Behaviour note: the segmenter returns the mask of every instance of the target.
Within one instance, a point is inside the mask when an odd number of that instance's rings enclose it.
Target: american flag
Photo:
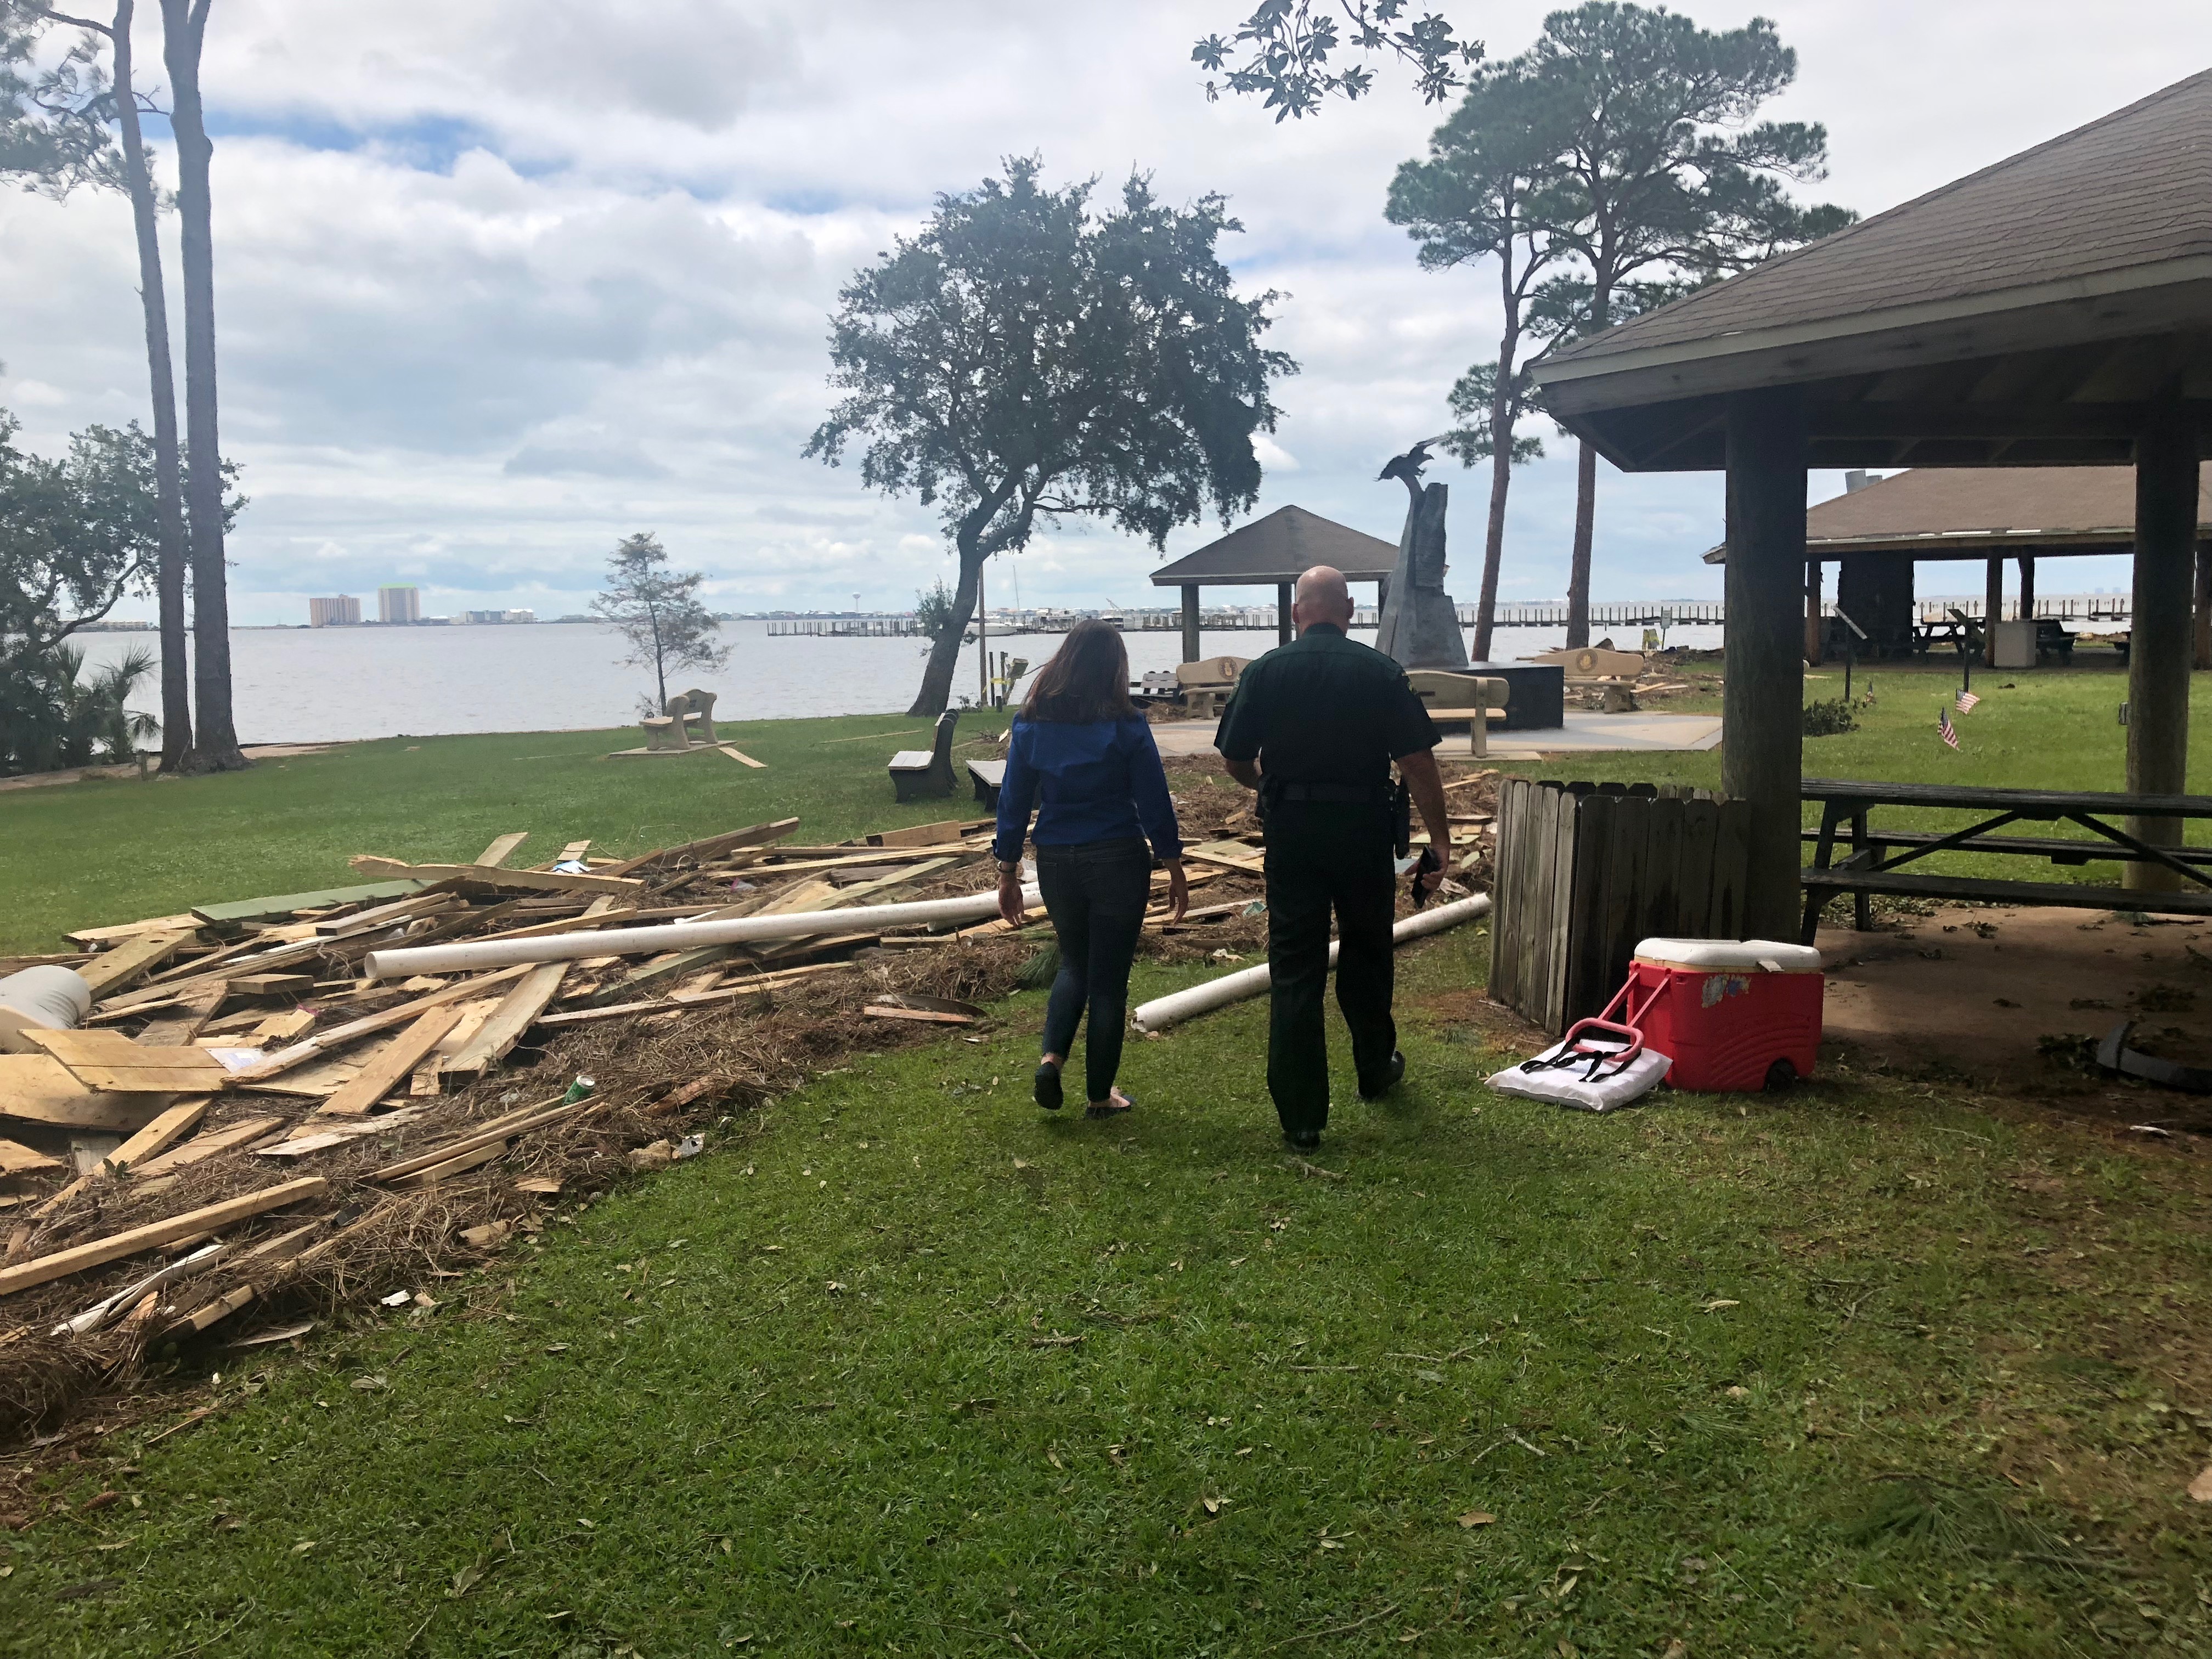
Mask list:
[[[1956,708],[1961,714],[1971,711],[1980,701],[1978,696],[1963,689],[1959,694],[1956,700]]]
[[[1955,750],[1959,749],[1959,739],[1950,718],[1949,708],[1942,708],[1939,711],[1939,732],[1942,743]]]

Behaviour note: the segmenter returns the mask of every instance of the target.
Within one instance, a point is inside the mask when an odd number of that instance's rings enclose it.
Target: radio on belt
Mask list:
[[[1814,1072],[1822,1031],[1822,958],[1813,947],[1765,940],[1741,941],[1651,938],[1638,943],[1618,1005],[1622,1005],[1645,1046],[1673,1057],[1668,1080],[1676,1089],[1708,1091],[1753,1091],[1785,1085]]]

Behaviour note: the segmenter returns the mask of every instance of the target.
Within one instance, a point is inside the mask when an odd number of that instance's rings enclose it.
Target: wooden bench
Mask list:
[[[982,760],[970,759],[964,763],[973,782],[975,799],[995,811],[1003,782],[1006,764],[1006,760]]]
[[[2212,852],[2146,842],[2116,819],[2212,819],[2212,797],[1995,788],[1807,778],[1801,786],[1802,797],[1823,807],[1812,866],[1800,872],[1805,901],[1801,938],[1812,943],[1825,905],[1841,892],[1855,896],[1855,924],[1862,932],[1872,925],[1868,896],[1876,893],[2029,906],[2051,906],[2212,916]],[[1928,871],[1903,872],[1899,866],[1936,854],[1953,852],[2031,856],[2065,864],[2101,859],[2160,866],[2187,884],[2177,891],[1960,876]],[[1869,813],[1881,806],[1975,812],[1981,820],[1954,832],[1877,831],[1869,826]],[[1996,836],[1990,832],[2015,822],[2075,823],[2096,839]],[[1839,830],[1847,836],[1848,854],[1838,862],[1833,856]]]
[[[951,757],[954,732],[959,712],[948,709],[937,719],[933,747],[927,751],[907,750],[895,754],[887,765],[897,802],[903,803],[927,798],[949,797],[953,792],[955,781]]]

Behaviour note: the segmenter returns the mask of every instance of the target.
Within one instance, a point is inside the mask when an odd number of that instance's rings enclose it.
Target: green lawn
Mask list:
[[[1833,1073],[1781,1099],[1670,1095],[1620,1117],[1588,1118],[1489,1093],[1480,1079],[1503,1062],[1473,1014],[1487,939],[1468,927],[1407,951],[1401,985],[1410,1080],[1388,1103],[1355,1103],[1339,1034],[1336,1123],[1310,1170],[1281,1152],[1261,1078],[1265,1007],[1247,1004],[1130,1048],[1126,1079],[1143,1109],[1117,1124],[1044,1117],[1026,1103],[1039,999],[1012,997],[982,1042],[951,1038],[863,1060],[710,1133],[708,1155],[557,1215],[487,1271],[366,1287],[431,1291],[434,1312],[366,1315],[290,1353],[208,1352],[186,1361],[176,1400],[219,1414],[154,1444],[160,1422],[81,1444],[82,1460],[0,1493],[0,1513],[58,1510],[0,1542],[0,1652],[25,1655],[888,1653],[1063,1656],[1422,1652],[1548,1656],[2212,1651],[2212,1548],[2184,1488],[2212,1456],[2207,1170],[2185,1146],[2142,1146],[1929,1085]],[[767,774],[710,758],[625,769],[587,736],[371,744],[227,780],[73,787],[0,795],[9,890],[33,896],[11,939],[35,946],[62,925],[329,880],[351,851],[464,857],[508,828],[626,849],[794,809],[823,836],[945,810],[886,806],[880,744],[821,744],[896,720],[797,723],[739,732]],[[1926,738],[1939,682],[1881,674],[1869,732],[1808,744],[1813,770],[2005,779],[2004,744],[2039,782],[2118,781],[2111,678],[2028,676],[1967,717],[1963,757]],[[1717,756],[1703,756],[1592,763],[1588,775],[1717,781]],[[1204,977],[1204,965],[1139,964],[1139,996]]]

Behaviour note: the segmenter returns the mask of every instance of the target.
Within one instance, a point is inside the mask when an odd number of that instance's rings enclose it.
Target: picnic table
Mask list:
[[[1881,893],[2036,906],[2102,908],[2212,917],[2212,849],[2157,845],[2142,839],[2116,820],[2132,818],[2212,819],[2212,797],[2057,791],[1805,778],[1801,797],[1822,805],[1820,827],[1802,833],[1814,846],[1814,864],[1800,873],[1805,897],[1802,939],[1811,944],[1825,904],[1842,892],[1854,895],[1855,926],[1863,932],[1870,926],[1869,896]],[[2081,866],[2094,860],[2157,863],[2186,878],[2191,886],[2180,891],[2158,892],[2077,884],[1967,877],[1900,867],[1938,853],[1953,851],[2033,856],[2062,866]],[[1957,810],[1978,814],[1977,821],[1953,832],[1871,828],[1869,815],[1879,807]],[[2088,830],[2099,839],[1992,834],[2014,823],[2057,823],[2063,821]],[[1849,841],[1846,854],[1835,859],[1839,829]]]

